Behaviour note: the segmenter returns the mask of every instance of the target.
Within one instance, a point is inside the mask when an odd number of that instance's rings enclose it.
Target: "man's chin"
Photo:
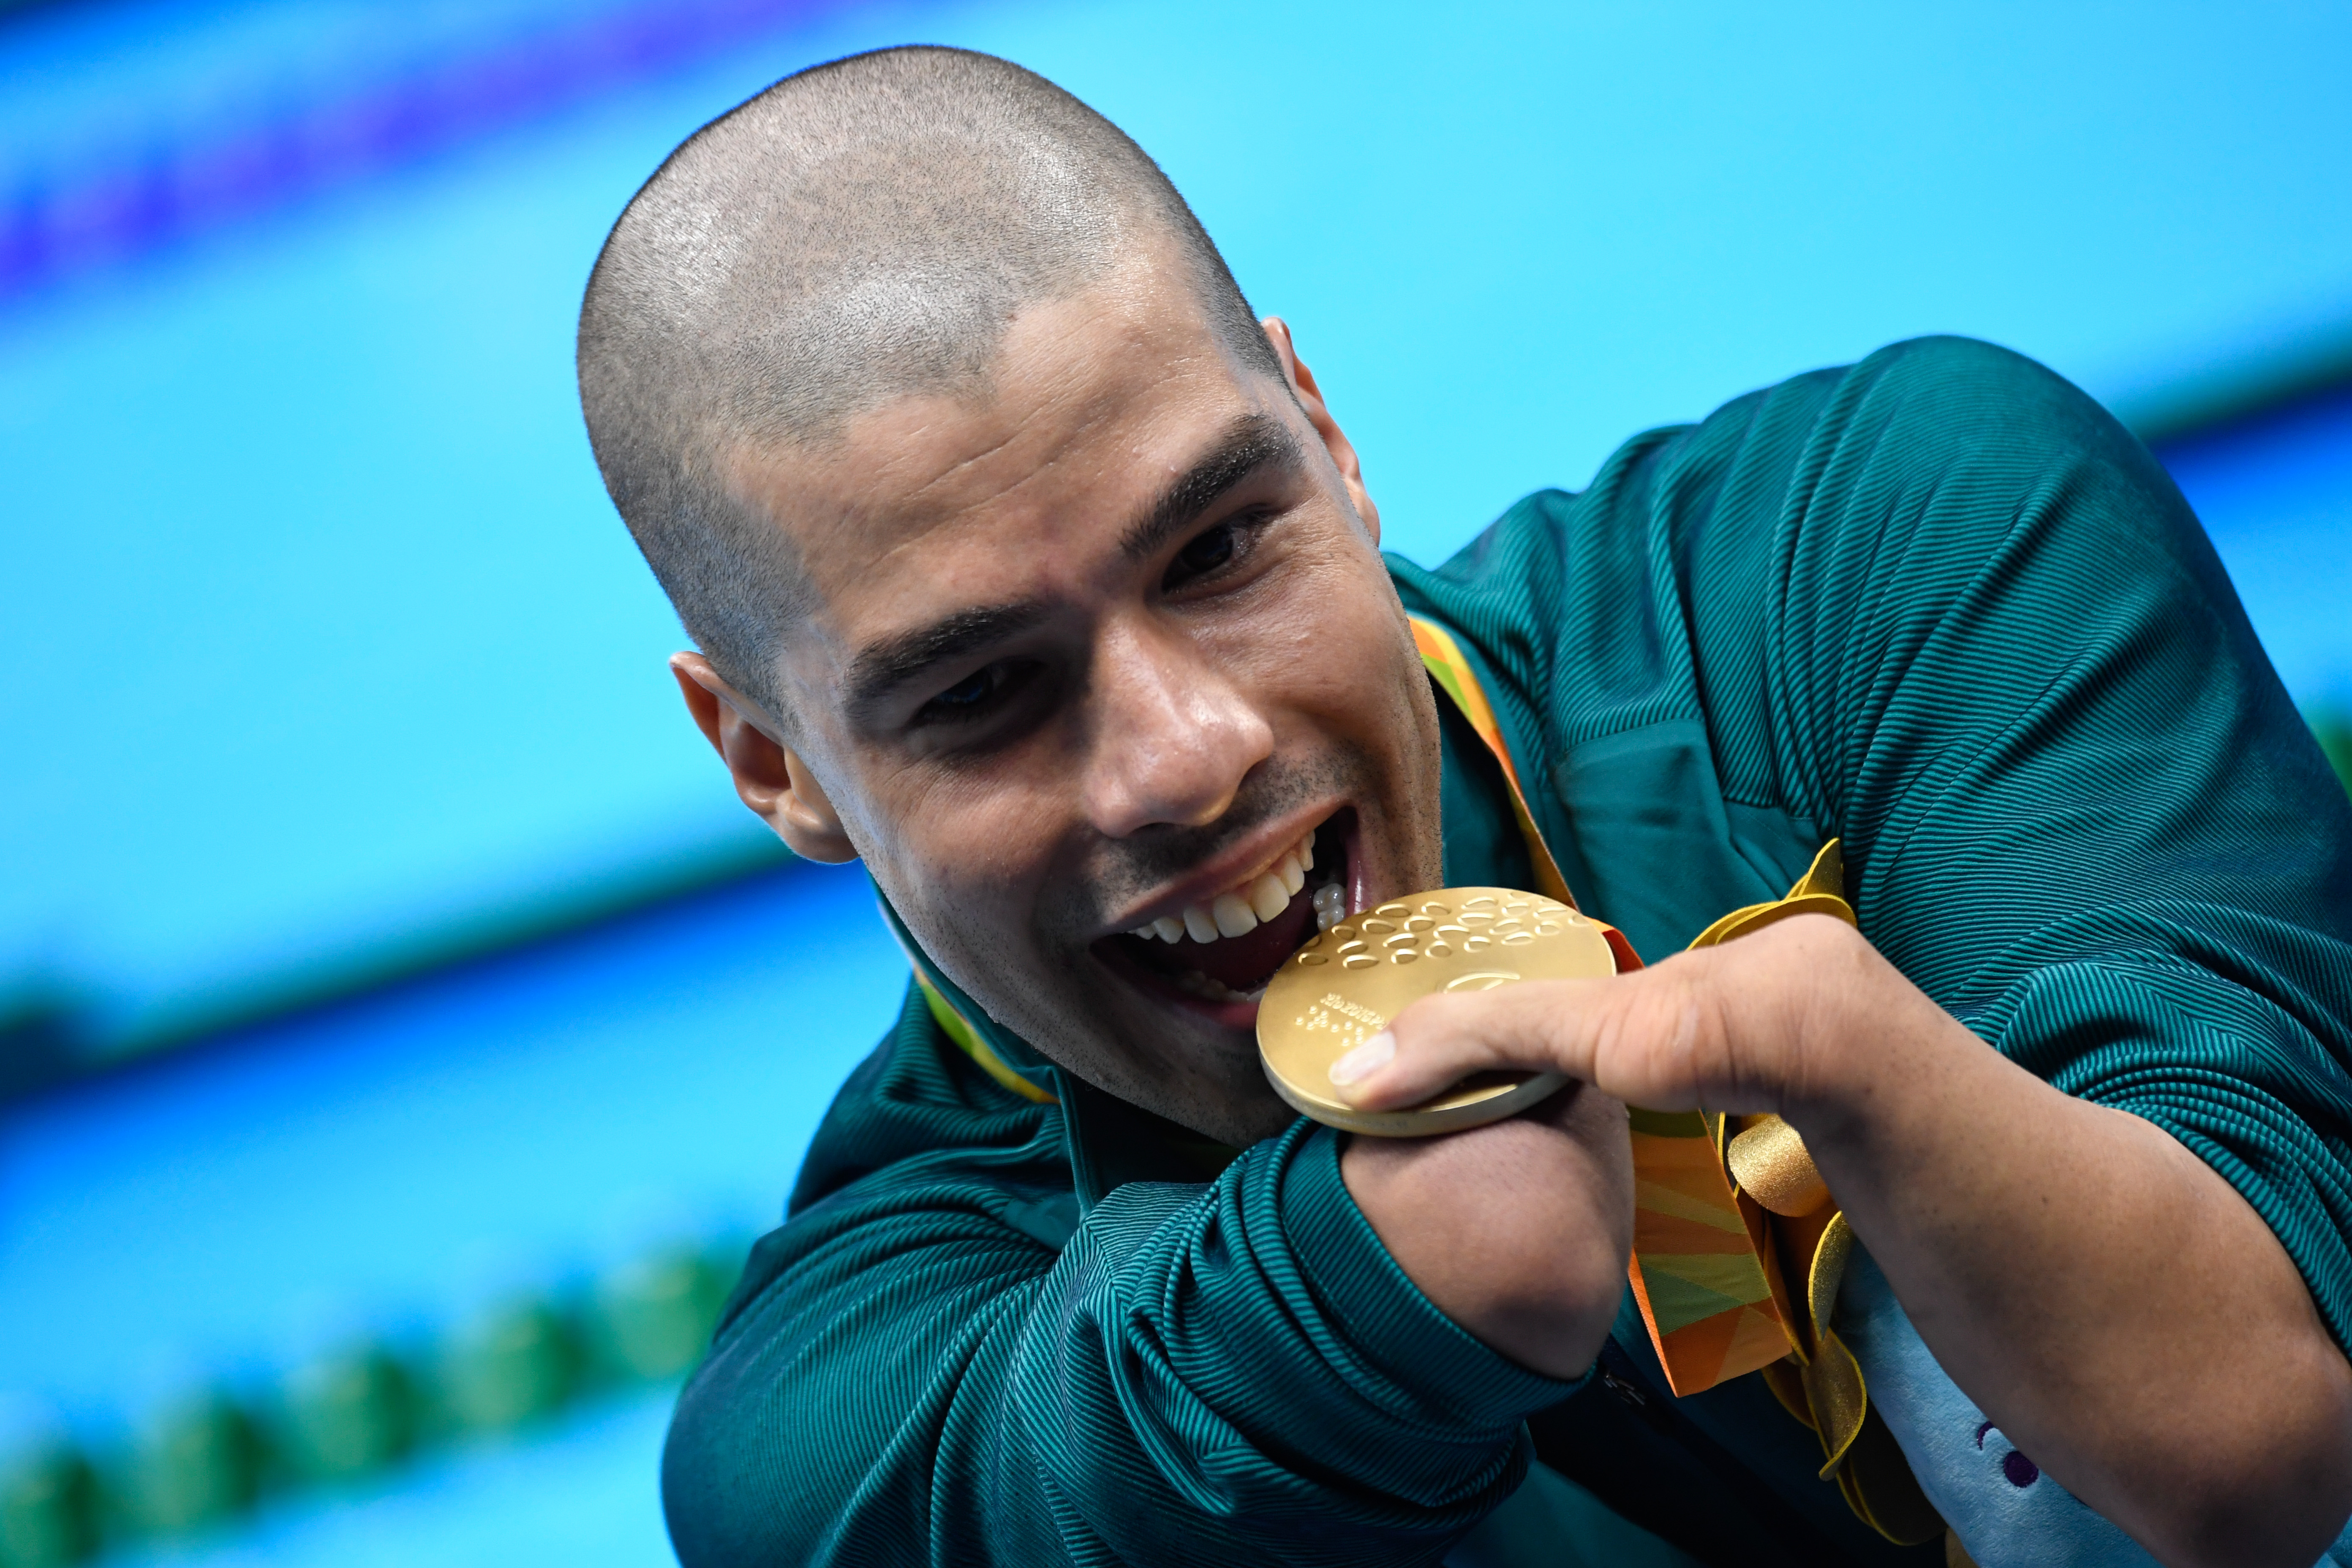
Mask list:
[[[1083,1050],[1090,1061],[1065,1063],[1104,1091],[1218,1142],[1245,1146],[1285,1131],[1297,1117],[1264,1076],[1255,1037],[1256,1000],[1213,1000],[1185,993],[1163,975],[1109,958],[1095,970],[1094,994],[1085,1010],[1101,1034]]]
[[[1255,1056],[1255,1026],[1259,1003],[1257,994],[1231,993],[1219,996],[1186,986],[1179,976],[1140,963],[1123,943],[1115,940],[1098,944],[1093,955],[1108,973],[1112,983],[1128,990],[1145,1011],[1192,1020],[1216,1030],[1246,1037],[1251,1053]]]
[[[1113,1044],[1111,1059],[1123,1068],[1141,1068],[1135,1091],[1111,1091],[1223,1142],[1251,1142],[1284,1130],[1297,1116],[1265,1078],[1255,1040],[1260,998],[1271,976],[1318,929],[1318,894],[1359,907],[1369,894],[1358,812],[1350,805],[1329,815],[1315,832],[1313,853],[1278,912],[1263,912],[1254,925],[1202,942],[1192,926],[1172,940],[1142,930],[1097,939],[1076,968],[1087,993],[1080,1009],[1107,1024]]]

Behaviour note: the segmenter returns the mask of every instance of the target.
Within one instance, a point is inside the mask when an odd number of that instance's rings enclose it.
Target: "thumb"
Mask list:
[[[1601,979],[1522,982],[1482,993],[1426,997],[1408,1007],[1383,1031],[1333,1064],[1332,1080],[1342,1100],[1363,1110],[1386,1110],[1420,1103],[1471,1073],[1494,1070],[1560,1072],[1629,1104],[1658,1110],[1685,1110],[1706,1103],[1716,1110],[1744,1110],[1752,1094],[1735,1071],[1727,1024],[1706,955],[1684,955],[1634,973]]]
[[[1561,1072],[1590,1082],[1591,1053],[1586,1039],[1592,1018],[1611,1008],[1608,980],[1528,981],[1483,992],[1427,996],[1408,1006],[1383,1030],[1339,1058],[1329,1071],[1339,1098],[1362,1110],[1385,1110],[1422,1102],[1473,1073],[1486,1071]]]

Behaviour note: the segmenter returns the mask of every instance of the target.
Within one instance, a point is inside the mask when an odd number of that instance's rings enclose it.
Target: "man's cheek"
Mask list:
[[[1287,647],[1261,672],[1265,689],[1302,710],[1336,716],[1389,708],[1393,657],[1387,618],[1376,605],[1357,605],[1344,602],[1329,605],[1307,626],[1307,635]]]
[[[966,952],[998,965],[1024,961],[1034,945],[1029,940],[1029,901],[1022,885],[994,873],[986,864],[950,867],[936,858],[928,862],[932,874],[924,891],[926,923],[937,936],[924,944],[936,953]],[[985,839],[966,839],[966,848]]]

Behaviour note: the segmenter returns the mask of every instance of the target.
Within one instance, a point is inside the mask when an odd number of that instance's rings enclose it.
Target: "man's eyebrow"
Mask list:
[[[935,665],[1028,629],[1045,618],[1045,607],[1031,602],[960,610],[927,626],[867,646],[856,656],[845,680],[846,706],[853,715],[869,711],[899,687]]]
[[[1121,538],[1120,550],[1129,560],[1142,560],[1158,552],[1171,536],[1194,521],[1228,491],[1262,468],[1272,466],[1295,468],[1302,461],[1299,445],[1290,429],[1280,420],[1264,412],[1241,416],[1228,426],[1214,447],[1166,488]]]
[[[1303,460],[1299,445],[1288,427],[1273,416],[1255,412],[1235,418],[1206,454],[1171,482],[1120,539],[1120,552],[1130,560],[1148,557],[1241,482],[1267,466],[1296,467]],[[845,706],[852,715],[871,711],[899,688],[931,667],[1031,628],[1045,617],[1045,607],[1032,602],[959,610],[929,625],[869,645],[855,656],[844,684]]]

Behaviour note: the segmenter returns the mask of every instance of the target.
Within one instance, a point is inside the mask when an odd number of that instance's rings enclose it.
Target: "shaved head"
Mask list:
[[[1074,296],[1121,267],[1164,257],[1237,362],[1279,381],[1282,365],[1213,246],[1158,165],[1107,120],[1043,78],[988,55],[917,47],[852,57],[787,78],[698,132],[674,153],[623,212],[594,268],[582,312],[577,363],[589,434],[608,490],[691,637],[730,684],[788,724],[772,672],[790,624],[814,607],[791,538],[730,479],[746,455],[833,444],[856,416],[915,394],[986,399],[991,364],[1012,321],[1025,308]]]

